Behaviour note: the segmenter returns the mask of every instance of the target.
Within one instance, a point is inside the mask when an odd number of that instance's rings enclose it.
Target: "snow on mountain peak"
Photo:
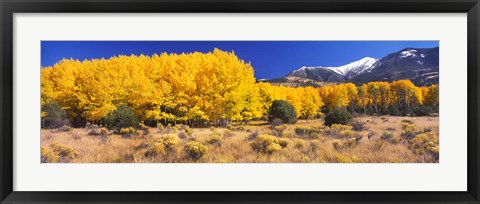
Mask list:
[[[417,51],[418,50],[412,49],[408,50],[406,50],[401,52],[400,54],[400,58],[404,58],[409,57],[417,58],[418,57],[425,58],[425,55],[423,54],[418,54]]]
[[[294,71],[294,72],[301,71],[308,69],[308,70],[317,69],[325,69],[330,70],[334,72],[343,76],[347,76],[352,74],[356,74],[363,73],[363,72],[371,70],[373,67],[374,63],[378,61],[379,60],[374,58],[368,57],[366,57],[361,59],[342,66],[336,67],[313,66],[303,66],[300,68]]]
[[[377,62],[377,59],[369,57],[365,57],[357,61],[338,67],[329,67],[331,70],[341,75],[346,75],[352,73],[359,74],[357,73],[362,73],[371,69],[374,63]]]

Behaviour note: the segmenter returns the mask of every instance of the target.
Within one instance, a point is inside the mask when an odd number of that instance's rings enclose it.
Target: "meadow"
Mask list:
[[[55,129],[42,129],[41,147],[42,163],[190,163],[194,162],[201,163],[434,163],[439,161],[438,116],[409,117],[395,116],[357,116],[347,125],[335,124],[329,127],[324,125],[323,119],[305,120],[300,120],[295,124],[283,124],[274,126],[266,121],[251,121],[246,124],[229,125],[221,128],[191,128],[185,125],[174,125],[164,126],[160,125],[156,128],[143,126],[137,130],[125,128],[118,133],[99,126],[89,124],[84,128],[73,128],[66,126]]]
[[[77,60],[65,59],[52,66],[41,68],[41,160],[45,163],[105,163],[109,162],[128,163],[185,163],[189,162],[212,163],[221,162],[244,163],[272,163],[287,162],[336,163],[356,162],[375,163],[398,162],[425,162],[434,163],[439,161],[438,115],[439,105],[439,85],[418,86],[408,79],[389,81],[373,81],[363,84],[346,83],[316,84],[297,86],[257,81],[252,65],[239,58],[234,53],[215,49],[207,53],[200,52],[175,54],[117,56],[106,59]]]

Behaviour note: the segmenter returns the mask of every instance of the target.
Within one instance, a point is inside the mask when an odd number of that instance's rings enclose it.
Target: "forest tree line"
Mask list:
[[[41,88],[42,118],[50,113],[43,108],[55,103],[64,110],[70,122],[76,127],[83,127],[88,122],[95,124],[101,123],[103,119],[120,105],[126,105],[131,108],[140,121],[154,125],[158,123],[187,124],[191,126],[222,125],[233,121],[242,122],[260,118],[268,114],[271,104],[276,100],[287,100],[294,108],[298,119],[314,119],[333,109],[342,108],[354,113],[402,115],[418,115],[423,112],[438,112],[439,92],[438,84],[425,87],[416,87],[409,79],[390,82],[371,82],[359,86],[349,83],[326,86],[318,88],[277,86],[262,82],[256,83],[252,66],[236,56],[234,52],[227,52],[216,49],[209,53],[156,54],[152,56],[118,56],[107,59],[77,60],[65,59],[50,67],[41,68]]]

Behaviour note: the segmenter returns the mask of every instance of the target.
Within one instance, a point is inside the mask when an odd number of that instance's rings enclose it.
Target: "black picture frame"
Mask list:
[[[479,134],[478,129],[479,103],[479,20],[480,6],[478,0],[386,0],[382,1],[374,0],[264,0],[234,0],[230,1],[212,0],[90,0],[83,1],[79,0],[0,0],[1,20],[1,51],[0,60],[1,64],[0,115],[0,140],[1,144],[0,159],[0,199],[2,203],[138,203],[377,203],[381,202],[416,203],[479,203]],[[318,12],[337,13],[468,13],[468,151],[468,164],[467,168],[468,188],[466,192],[33,192],[13,191],[13,117],[13,108],[15,104],[13,100],[13,14],[18,13],[116,13],[119,12],[164,12],[168,13],[207,12],[218,12],[247,13],[251,12],[282,13],[314,13]]]

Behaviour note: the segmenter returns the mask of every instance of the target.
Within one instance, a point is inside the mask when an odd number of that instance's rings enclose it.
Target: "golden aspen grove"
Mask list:
[[[255,77],[252,65],[237,57],[235,53],[216,49],[207,53],[198,52],[177,54],[115,56],[108,59],[94,59],[81,61],[73,59],[64,59],[52,66],[41,68],[42,138],[42,162],[104,163],[109,162],[268,162],[414,162],[439,162],[438,128],[439,86],[435,84],[428,86],[415,86],[410,80],[397,80],[392,82],[374,81],[359,85],[351,83],[342,83],[317,87],[294,87],[258,81]],[[270,116],[273,102],[281,100],[293,108],[296,123],[289,123]],[[129,126],[120,126],[111,122],[121,106],[133,118],[136,124]],[[353,116],[345,123],[326,124],[323,120],[328,120],[328,114],[336,111]],[[61,125],[51,126],[45,125],[46,118],[57,116],[65,119]],[[53,111],[57,105],[60,111]]]

